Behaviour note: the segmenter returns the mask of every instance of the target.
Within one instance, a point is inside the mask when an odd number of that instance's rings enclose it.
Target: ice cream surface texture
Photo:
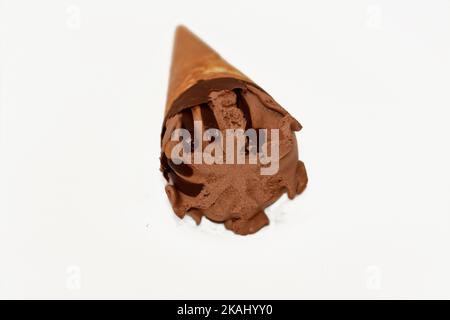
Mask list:
[[[176,32],[168,95],[161,138],[161,170],[168,182],[166,192],[174,211],[181,218],[188,214],[199,224],[203,217],[219,223],[224,223],[226,228],[238,234],[245,235],[255,233],[270,222],[263,210],[286,192],[291,199],[304,190],[307,183],[307,176],[304,164],[298,160],[298,150],[295,132],[301,130],[301,125],[268,94],[248,78],[229,64],[201,40],[184,27],[178,27]],[[247,138],[245,145],[240,152],[244,155],[245,163],[227,162],[226,159],[236,160],[238,151],[231,155],[221,142],[230,129],[243,132],[247,132],[253,128],[256,133],[256,147],[252,148]],[[174,148],[180,145],[180,140],[174,139],[174,133],[183,128],[194,138],[183,142],[183,152],[205,152],[215,146],[222,146],[209,153],[223,160],[214,162],[207,161],[200,156],[201,162],[192,161],[183,163],[174,158]],[[248,160],[253,155],[258,155],[264,150],[273,155],[272,146],[278,151],[276,158],[272,158],[270,164],[259,159],[255,163]],[[269,166],[276,167],[275,171],[269,174],[262,173]],[[217,135],[205,136],[206,132],[211,129]]]

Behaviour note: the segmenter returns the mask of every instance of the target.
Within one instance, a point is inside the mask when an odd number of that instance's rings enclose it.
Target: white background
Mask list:
[[[0,1],[0,298],[390,298],[450,298],[450,145],[450,1],[431,1],[159,1]],[[290,202],[284,198],[269,210],[272,224],[254,236],[239,237],[211,223],[195,227],[192,220],[180,221],[174,216],[164,191],[164,181],[159,171],[159,137],[164,108],[174,28],[180,23],[185,24],[272,95],[304,125],[297,139],[311,181],[305,193]]]

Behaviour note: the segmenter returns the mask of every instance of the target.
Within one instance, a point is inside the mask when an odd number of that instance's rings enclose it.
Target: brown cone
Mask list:
[[[222,78],[231,78],[253,83],[250,79],[226,61],[216,52],[184,26],[178,26],[176,30],[172,58],[167,99],[165,110],[166,115],[176,100],[183,93],[200,81]]]

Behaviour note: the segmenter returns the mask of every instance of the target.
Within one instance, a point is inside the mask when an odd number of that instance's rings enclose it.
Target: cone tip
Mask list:
[[[192,33],[185,25],[181,24],[177,26],[175,31],[175,35],[178,35],[182,33]]]

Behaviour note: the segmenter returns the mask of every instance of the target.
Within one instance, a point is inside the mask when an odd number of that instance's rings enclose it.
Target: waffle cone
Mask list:
[[[185,108],[191,107],[199,102],[197,100],[202,98],[202,94],[197,94],[190,98],[184,98],[181,106],[179,101],[182,95],[199,84],[202,83],[197,89],[201,91],[227,88],[232,87],[240,87],[239,83],[252,82],[249,78],[226,61],[216,52],[204,42],[184,26],[179,26],[176,30],[173,49],[166,105],[165,110],[165,116],[171,115]],[[227,79],[226,84],[220,81],[220,79]]]

